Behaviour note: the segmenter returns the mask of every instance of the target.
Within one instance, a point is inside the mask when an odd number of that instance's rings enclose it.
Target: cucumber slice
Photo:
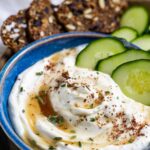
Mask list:
[[[138,60],[130,62],[124,64],[120,66],[114,71],[112,76],[113,78],[120,87],[125,94],[129,97],[137,101],[143,103],[141,104],[149,105],[150,107],[150,60]]]
[[[127,27],[123,27],[115,31],[112,35],[119,38],[122,38],[130,42],[131,41],[135,39],[136,37],[137,39],[138,33],[135,29],[134,29]]]
[[[101,39],[91,42],[86,48],[79,53],[76,59],[76,65],[79,67],[85,68],[94,69],[96,65],[99,60],[103,59],[121,52],[125,51],[126,49],[123,44],[123,43],[118,40],[119,39],[111,38],[101,38]]]
[[[96,70],[97,69],[99,71],[106,73],[111,75],[112,73],[116,68],[124,63],[135,60],[142,59],[149,59],[150,61],[150,52],[146,52],[141,50],[136,50],[132,49],[134,50],[129,50],[124,52],[110,57],[105,59],[98,62]]]
[[[145,7],[141,6],[134,6],[130,8],[129,8],[124,14],[121,19],[121,27],[130,27],[136,30],[139,34],[139,35],[143,33],[146,29],[147,28],[148,28],[149,19],[149,15],[147,9],[146,11]]]
[[[146,51],[149,51],[150,49],[150,35],[146,34],[147,35],[144,35],[132,41],[132,43],[136,45],[142,49]]]

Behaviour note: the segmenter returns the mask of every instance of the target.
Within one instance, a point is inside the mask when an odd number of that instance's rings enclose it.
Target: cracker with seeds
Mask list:
[[[28,43],[26,30],[27,30],[26,12],[26,11],[27,10],[23,10],[19,11],[17,15],[13,15],[6,19],[3,24],[1,28],[1,36],[4,44],[10,48],[15,52],[16,52],[26,45]]]
[[[64,26],[67,31],[92,31],[99,32],[110,33],[119,27],[120,14],[121,15],[123,10],[128,6],[128,4],[126,0],[75,0],[64,0],[64,2],[57,6],[54,6],[55,15],[56,15],[60,23]]]
[[[52,11],[51,5],[49,1],[50,0],[33,0],[29,9],[28,16],[29,16],[28,25],[29,34],[30,34],[33,40],[37,40],[50,35],[58,33],[62,32],[59,30],[61,29],[56,20],[53,14],[53,9]]]

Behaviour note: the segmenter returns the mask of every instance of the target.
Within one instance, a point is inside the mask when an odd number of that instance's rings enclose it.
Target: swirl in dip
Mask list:
[[[24,141],[34,149],[57,150],[142,150],[147,148],[150,143],[150,108],[134,101],[123,94],[117,84],[112,80],[110,76],[103,73],[81,68],[75,67],[75,59],[78,52],[85,46],[78,46],[80,47],[62,51],[40,61],[29,68],[19,75],[10,95],[9,102],[9,111],[12,122],[17,133]]]

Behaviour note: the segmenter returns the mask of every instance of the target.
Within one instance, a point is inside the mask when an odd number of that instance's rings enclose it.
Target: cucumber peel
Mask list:
[[[147,51],[149,51],[150,49],[150,35],[148,34],[144,34],[146,35],[141,36],[138,38],[132,41],[132,43],[144,50]]]
[[[124,63],[131,61],[137,60],[140,59],[149,59],[150,61],[150,53],[142,50],[138,50],[132,49],[133,50],[128,50],[122,53],[120,53],[118,54],[105,59],[98,62],[96,69],[96,70],[112,75],[112,73],[116,68]]]
[[[92,42],[83,50],[79,53],[76,59],[76,66],[84,68],[95,69],[95,67],[98,61],[108,57],[125,51],[126,49],[123,43],[117,39],[116,38],[112,38],[106,37],[108,38],[102,38],[98,40]]]
[[[129,8],[124,14],[121,19],[121,27],[130,27],[136,30],[139,34],[140,35],[148,28],[149,22],[149,14],[145,7],[141,6],[134,6],[130,8]]]
[[[129,42],[135,39],[136,37],[137,39],[138,33],[135,29],[134,29],[127,27],[121,27],[121,28],[113,32],[112,35],[119,38],[122,38],[128,41]]]

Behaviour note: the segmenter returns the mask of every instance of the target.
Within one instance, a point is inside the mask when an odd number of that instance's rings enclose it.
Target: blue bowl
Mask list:
[[[78,32],[74,33],[70,33],[60,34],[48,37],[35,42],[31,44],[24,48],[11,58],[3,69],[0,74],[0,124],[2,128],[10,139],[11,140],[15,143],[17,147],[21,149],[28,150],[30,149],[18,136],[15,132],[11,123],[8,111],[8,98],[12,88],[18,75],[27,68],[34,64],[38,61],[52,54],[65,48],[69,48],[77,46],[83,44],[88,43],[96,39],[103,37],[108,37],[109,35],[102,34],[98,33],[89,32],[85,33],[81,33]],[[127,41],[121,41],[123,42],[125,46],[133,48],[137,48],[131,44],[126,42]]]

